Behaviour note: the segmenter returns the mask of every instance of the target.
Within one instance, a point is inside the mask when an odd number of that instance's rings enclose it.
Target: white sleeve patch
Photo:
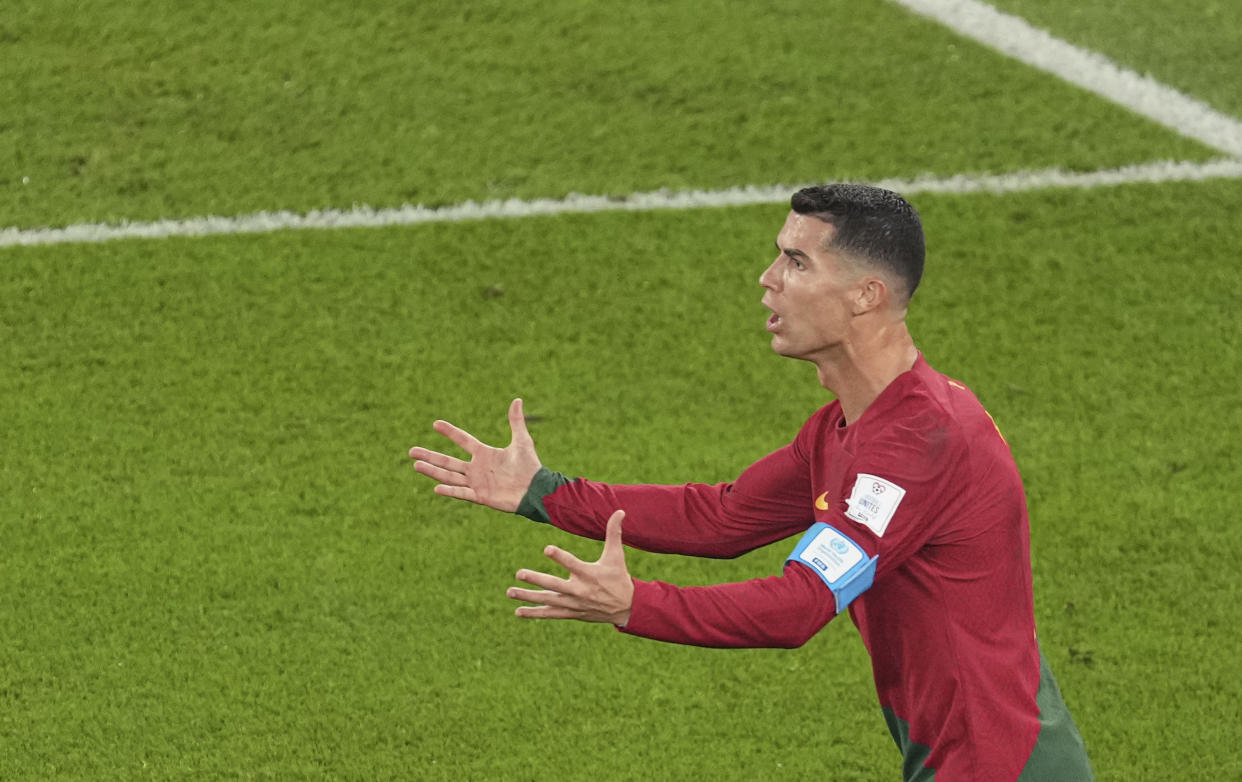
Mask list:
[[[906,492],[903,488],[885,479],[871,474],[859,473],[851,494],[847,501],[846,517],[866,526],[878,537],[882,537]]]

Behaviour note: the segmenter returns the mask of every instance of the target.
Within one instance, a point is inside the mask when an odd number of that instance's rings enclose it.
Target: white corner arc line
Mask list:
[[[102,242],[124,239],[147,239],[264,233],[287,230],[319,230],[339,228],[366,228],[600,212],[669,210],[786,203],[793,192],[806,185],[743,186],[711,191],[649,191],[622,197],[572,194],[560,199],[508,200],[477,203],[472,201],[436,208],[414,205],[378,209],[363,205],[347,210],[321,210],[304,213],[281,211],[226,217],[214,216],[146,222],[84,223],[58,228],[27,229],[12,227],[0,229],[0,247]],[[1001,194],[1053,188],[1090,188],[1139,183],[1163,183],[1227,178],[1242,179],[1242,159],[1204,162],[1157,162],[1089,172],[1068,172],[1058,169],[983,175],[923,176],[912,179],[884,179],[870,183],[909,195],[925,193],[965,194],[978,193]]]
[[[1079,48],[1031,25],[1021,18],[1004,13],[978,0],[893,0],[910,10],[935,20],[962,34],[1023,62],[1057,76],[1235,158],[1242,158],[1242,122],[1151,78],[1120,66],[1100,54]]]

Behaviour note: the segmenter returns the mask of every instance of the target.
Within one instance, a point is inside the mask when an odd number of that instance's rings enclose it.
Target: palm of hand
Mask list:
[[[472,435],[446,421],[435,421],[433,428],[463,449],[472,458],[468,461],[420,447],[410,449],[410,456],[415,459],[415,470],[439,482],[434,490],[438,494],[465,500],[508,512],[515,511],[540,466],[533,442],[526,428],[521,399],[515,399],[509,409],[509,420],[512,436],[510,444],[503,449],[484,444]]]

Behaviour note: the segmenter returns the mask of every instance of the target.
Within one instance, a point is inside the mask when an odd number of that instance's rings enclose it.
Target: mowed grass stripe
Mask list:
[[[1102,54],[1141,73],[1145,73],[1232,116],[1242,118],[1242,85],[1236,75],[1242,72],[1242,47],[1237,46],[1239,24],[1238,4],[1229,0],[1145,0],[1122,3],[1084,3],[1079,0],[988,0],[993,5],[1080,46]]]
[[[979,0],[894,0],[911,10],[940,22],[954,30],[1016,59],[1057,76],[1189,137],[1235,157],[1242,157],[1242,122],[1151,78],[1122,67],[1100,54],[1077,47],[1029,24],[1019,17],[1004,13]]]
[[[0,80],[0,159],[11,161],[0,173],[0,225],[26,228],[345,208],[355,204],[448,206],[468,201],[559,198],[573,192],[620,196],[658,190],[719,190],[742,184],[789,183],[826,178],[868,181],[884,177],[1062,168],[1087,172],[1154,160],[1209,161],[1221,153],[985,47],[966,44],[951,31],[892,3],[827,4],[810,16],[792,0],[745,3],[642,2],[622,7],[562,0],[520,5],[493,0],[459,4],[430,1],[409,8],[381,2],[296,13],[284,4],[233,3],[209,12],[168,3],[88,4],[52,0],[20,6],[4,17],[0,40],[7,78]]]
[[[0,464],[0,630],[9,641],[0,657],[0,779],[236,778],[674,780],[806,779],[828,767],[839,782],[875,781],[900,763],[877,707],[866,652],[849,622],[835,623],[800,651],[691,649],[620,637],[603,627],[518,622],[504,593],[515,569],[539,563],[548,542],[594,559],[599,545],[433,495],[404,454],[410,444],[434,442],[430,421],[447,417],[491,443],[507,439],[504,407],[515,394],[526,398],[541,458],[557,470],[618,483],[726,480],[787,439],[826,398],[807,365],[771,354],[757,282],[785,207],[761,206],[719,210],[597,214],[400,228],[29,248],[6,256],[1,277],[7,338],[0,354],[0,390],[13,457]],[[1233,411],[1239,368],[1238,268],[1219,259],[1242,255],[1233,207],[1242,198],[1242,179],[1011,194],[1005,197],[915,196],[928,227],[929,269],[910,316],[927,358],[978,392],[1011,441],[1030,496],[1036,608],[1042,642],[1102,774],[1127,780],[1236,778],[1236,704],[1242,702],[1242,639],[1236,631],[1240,544],[1228,506],[1241,480]],[[731,561],[630,554],[633,575],[690,586],[778,574],[792,541]],[[825,718],[823,699],[791,697],[811,683],[829,696],[832,723],[856,727],[836,741],[789,729]],[[496,741],[518,728],[538,741]],[[615,752],[618,734],[634,752]]]
[[[436,208],[414,205],[377,209],[365,206],[344,210],[317,210],[303,214],[283,211],[224,217],[215,216],[146,222],[87,223],[52,229],[24,229],[13,227],[0,230],[0,247],[102,242],[120,239],[144,239],[262,233],[284,230],[315,230],[389,226],[616,211],[648,211],[782,203],[801,185],[738,186],[722,190],[652,191],[621,197],[573,194],[561,199],[513,199],[479,203],[472,201]],[[1053,188],[1085,189],[1125,184],[1194,181],[1223,178],[1242,178],[1242,160],[1218,160],[1205,163],[1184,162],[1159,162],[1088,172],[1069,172],[1059,169],[1010,173],[880,180],[873,183],[908,195],[926,193],[1010,193]]]

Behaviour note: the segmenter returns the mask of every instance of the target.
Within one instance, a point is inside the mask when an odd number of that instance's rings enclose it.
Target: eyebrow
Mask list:
[[[809,255],[800,250],[796,249],[784,248],[779,245],[779,242],[774,242],[776,249],[783,254],[788,255],[791,257],[798,257],[810,260]]]

